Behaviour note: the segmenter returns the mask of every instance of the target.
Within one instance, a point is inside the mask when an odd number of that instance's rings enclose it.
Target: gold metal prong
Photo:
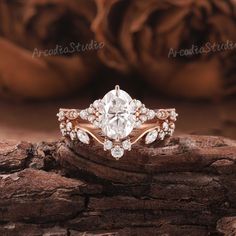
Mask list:
[[[116,85],[115,87],[117,97],[119,94],[120,89],[119,85]]]

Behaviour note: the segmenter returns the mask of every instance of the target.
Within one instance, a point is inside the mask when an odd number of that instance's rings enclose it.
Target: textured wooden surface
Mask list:
[[[68,146],[65,141],[33,144],[22,142],[4,141],[0,143],[0,235],[101,235],[106,232],[110,235],[206,235],[212,234],[217,235],[234,235],[235,229],[236,203],[236,142],[231,140],[218,137],[202,136],[179,136],[173,138],[166,143],[158,145],[154,144],[144,148],[141,143],[119,161],[114,160],[108,153],[104,153],[99,146],[93,145],[88,149],[86,145],[78,144]]]

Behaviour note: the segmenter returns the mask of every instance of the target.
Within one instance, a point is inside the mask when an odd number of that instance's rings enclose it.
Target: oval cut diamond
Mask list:
[[[112,139],[122,139],[128,136],[132,131],[134,127],[135,123],[135,112],[133,108],[130,104],[131,104],[132,99],[129,94],[124,91],[119,89],[120,90],[113,90],[109,92],[103,97],[102,102],[101,100],[102,104],[101,114],[99,118],[99,119],[101,123],[101,128],[104,134],[108,137]]]

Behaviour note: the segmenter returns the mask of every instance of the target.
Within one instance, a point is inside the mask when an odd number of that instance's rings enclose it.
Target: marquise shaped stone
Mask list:
[[[150,144],[154,142],[157,138],[158,137],[158,133],[157,130],[153,130],[147,133],[149,134],[146,135],[145,142],[146,144]]]
[[[88,135],[85,131],[79,130],[77,132],[77,136],[78,138],[82,143],[89,144],[90,140],[89,136]]]

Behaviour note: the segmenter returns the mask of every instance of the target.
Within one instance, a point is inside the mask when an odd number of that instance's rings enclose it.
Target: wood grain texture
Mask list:
[[[24,142],[2,141],[0,145],[0,235],[115,235],[229,235],[235,235],[236,200],[236,142],[231,140],[219,137],[182,135],[171,139],[164,143],[158,145],[154,144],[144,147],[141,143],[137,145],[119,161],[112,158],[109,153],[104,153],[101,147],[93,144],[89,148],[85,145],[78,143],[69,144],[66,140],[49,143],[45,142],[34,144]]]

